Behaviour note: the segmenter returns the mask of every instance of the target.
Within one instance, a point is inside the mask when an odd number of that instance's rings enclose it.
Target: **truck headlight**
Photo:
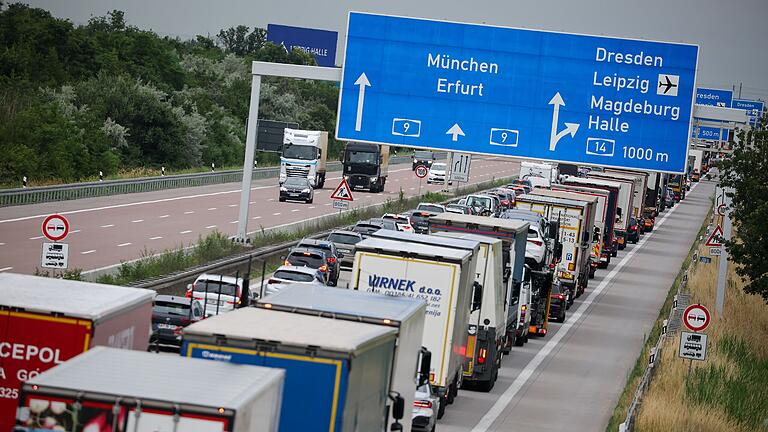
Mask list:
[[[377,181],[378,179],[378,177],[374,176],[370,178],[370,180],[372,183]]]
[[[282,192],[287,192],[287,188],[286,187],[282,187],[281,185],[280,190]]]
[[[304,189],[303,188],[302,193],[310,193],[311,190],[309,189]]]

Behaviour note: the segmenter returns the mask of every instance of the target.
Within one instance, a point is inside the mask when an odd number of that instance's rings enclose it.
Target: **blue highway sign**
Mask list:
[[[762,114],[764,109],[764,103],[760,101],[747,100],[739,99],[734,99],[732,104],[732,108],[741,109],[746,110],[749,118],[749,123],[752,125],[756,125],[759,118]]]
[[[696,104],[703,105],[710,105],[728,108],[731,107],[733,96],[733,90],[727,90],[704,88],[696,88]]]
[[[313,55],[316,61],[319,66],[335,67],[338,32],[315,29],[272,24],[268,24],[267,33],[267,40],[290,51],[294,48],[298,48]]]
[[[728,137],[728,129],[722,129],[722,137],[721,134],[721,129],[716,127],[709,127],[700,126],[698,129],[698,134],[697,138],[703,140],[722,141],[726,141]],[[694,128],[694,136],[695,134],[696,128]]]
[[[340,139],[402,146],[681,173],[685,171],[695,89],[698,46],[477,25],[351,12],[349,17],[336,137]]]

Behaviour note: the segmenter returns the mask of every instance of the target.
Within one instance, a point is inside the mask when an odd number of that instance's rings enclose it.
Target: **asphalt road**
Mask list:
[[[684,201],[657,218],[658,228],[642,237],[639,244],[630,246],[613,259],[608,270],[599,270],[586,291],[570,309],[565,324],[550,323],[550,332],[544,339],[533,338],[522,348],[515,347],[510,356],[504,359],[499,381],[489,394],[462,390],[437,427],[441,431],[483,432],[488,431],[531,431],[548,432],[603,431],[639,353],[645,336],[649,333],[655,319],[707,212],[714,189],[714,182],[699,182]]]
[[[141,256],[144,251],[156,252],[196,242],[198,238],[215,230],[230,235],[236,234],[239,212],[240,184],[228,184],[179,189],[4,208],[0,208],[0,271],[32,274],[40,264],[42,237],[41,224],[46,216],[55,213],[63,214],[69,219],[71,234],[63,241],[69,244],[69,268],[79,268],[87,271],[112,266]],[[339,172],[329,173],[325,189],[316,191],[314,204],[278,202],[277,179],[256,180],[252,186],[248,226],[250,231],[287,224],[334,212],[329,195],[340,179]],[[376,194],[360,191],[353,194],[355,201],[353,206],[361,207],[397,198],[401,187],[406,197],[417,196],[420,191],[419,182],[408,165],[392,165],[384,193]],[[478,158],[472,163],[471,184],[519,173],[519,163],[508,160]],[[441,190],[441,185],[428,185],[423,180],[420,193]]]

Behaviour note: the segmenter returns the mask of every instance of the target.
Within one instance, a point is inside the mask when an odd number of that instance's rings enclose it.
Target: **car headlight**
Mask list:
[[[309,189],[304,189],[303,188],[302,193],[309,193],[312,191]]]
[[[287,188],[286,187],[282,187],[281,185],[280,190],[282,192],[287,192]]]
[[[371,183],[372,182],[376,182],[378,179],[378,177],[374,176],[370,178]]]

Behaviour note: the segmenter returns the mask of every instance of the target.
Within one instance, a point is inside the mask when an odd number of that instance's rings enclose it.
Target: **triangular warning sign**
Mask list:
[[[706,241],[705,245],[711,247],[718,247],[722,246],[721,238],[723,237],[723,231],[720,225],[717,225]]]
[[[331,195],[331,199],[346,201],[352,201],[354,200],[352,195],[351,190],[344,178],[343,177],[340,183]]]

